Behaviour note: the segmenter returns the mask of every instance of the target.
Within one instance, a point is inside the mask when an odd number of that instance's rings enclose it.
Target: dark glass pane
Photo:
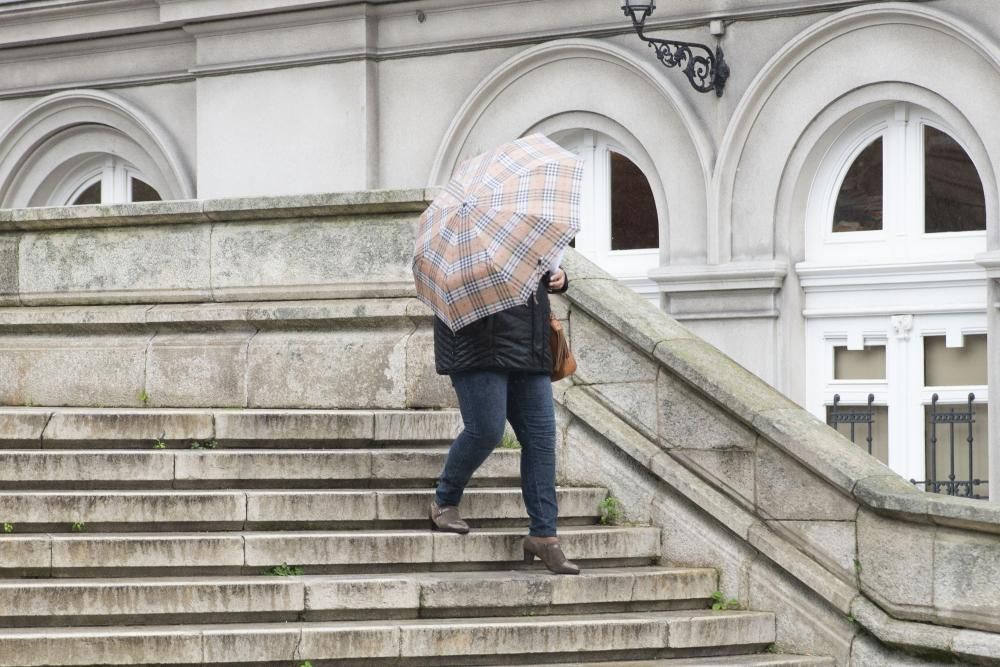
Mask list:
[[[883,142],[881,136],[865,148],[850,167],[839,192],[834,213],[833,232],[875,231],[883,229]]]
[[[611,152],[611,250],[625,250],[658,248],[658,221],[655,202],[649,182],[638,166],[622,155]]]
[[[95,204],[101,204],[101,181],[98,180],[83,191],[72,203],[72,205]]]
[[[988,443],[988,406],[984,404],[974,404],[974,420],[971,431],[972,442],[970,458],[970,427],[968,422],[951,424],[945,423],[931,424],[932,406],[925,406],[925,479],[938,481],[938,485],[925,484],[923,490],[954,495],[969,495],[969,481],[988,479],[989,448]],[[938,403],[937,413],[968,413],[968,404],[945,405]],[[971,495],[975,497],[988,498],[989,490],[988,483],[971,484]],[[955,475],[955,482],[965,482],[950,488],[951,474]],[[954,471],[952,467],[952,451],[954,451]],[[932,435],[937,440],[932,443]]]
[[[884,464],[888,465],[888,406],[872,405],[872,427],[871,431],[872,443],[871,454]],[[868,452],[868,423],[854,423],[853,442]],[[867,413],[867,406],[853,405],[846,406],[842,404],[837,407],[840,414],[859,413]],[[850,423],[834,424],[835,429],[848,439],[852,438]],[[833,406],[827,406],[827,423],[831,424],[834,411]]]
[[[132,202],[157,201],[161,201],[160,195],[148,184],[136,178],[132,178]]]
[[[925,233],[934,233],[986,230],[985,196],[979,175],[973,163],[958,143],[948,135],[930,126],[924,126],[925,177]]]

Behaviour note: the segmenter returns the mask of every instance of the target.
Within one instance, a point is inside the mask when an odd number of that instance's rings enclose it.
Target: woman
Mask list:
[[[436,372],[449,375],[457,394],[464,428],[451,447],[430,508],[431,529],[465,534],[470,528],[460,517],[457,508],[469,479],[502,439],[506,421],[510,422],[522,447],[521,460],[522,495],[530,519],[529,532],[523,543],[524,560],[530,563],[537,555],[550,571],[561,574],[578,574],[580,569],[563,555],[556,534],[557,508],[555,486],[555,420],[550,377],[553,363],[549,342],[549,293],[566,292],[568,279],[563,270],[557,268],[543,277],[529,303],[510,308],[476,321],[454,332],[440,319],[436,317],[434,333]]]

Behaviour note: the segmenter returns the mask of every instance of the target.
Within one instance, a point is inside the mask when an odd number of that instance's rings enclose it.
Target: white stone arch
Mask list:
[[[23,111],[0,135],[0,209],[31,206],[40,187],[59,187],[60,174],[71,172],[78,161],[88,155],[107,153],[118,155],[136,165],[165,200],[195,198],[194,182],[181,156],[181,151],[165,127],[126,99],[107,91],[85,89],[59,92],[41,99]]]
[[[893,97],[874,98],[879,95],[900,95],[899,101],[913,101],[951,119],[960,130],[961,138],[981,174],[986,188],[988,231],[991,247],[1000,236],[995,175],[1000,153],[1000,129],[995,122],[995,109],[1000,107],[1000,90],[981,83],[996,78],[1000,69],[1000,48],[974,27],[942,11],[922,5],[889,3],[852,8],[815,24],[787,44],[757,75],[739,104],[720,147],[718,165],[712,183],[708,223],[709,263],[763,259],[790,253],[789,260],[801,259],[801,246],[780,248],[776,241],[782,238],[779,197],[793,197],[785,177],[797,178],[801,168],[808,167],[809,151],[825,130],[817,122],[830,109],[840,109],[842,119],[850,118],[869,95],[871,102],[891,101]],[[801,233],[792,227],[785,238],[801,239]]]
[[[707,207],[707,191],[715,158],[714,143],[701,120],[658,63],[639,60],[630,51],[606,42],[588,39],[572,39],[546,43],[526,50],[507,61],[482,81],[464,103],[449,127],[435,156],[428,184],[434,186],[444,183],[461,160],[536,129],[568,129],[552,119],[582,118],[600,119],[600,127],[586,128],[604,131],[610,127],[622,137],[640,144],[652,167],[646,172],[658,203],[664,202],[660,222],[661,256],[663,263],[701,263],[705,261],[704,223]],[[684,228],[666,229],[667,220],[685,220]]]

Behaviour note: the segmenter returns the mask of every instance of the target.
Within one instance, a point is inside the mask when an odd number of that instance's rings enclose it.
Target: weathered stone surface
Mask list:
[[[11,535],[5,534],[0,537],[0,570],[26,571],[27,570],[48,573],[52,560],[49,535]],[[9,523],[8,519],[0,518],[0,523]],[[15,523],[14,530],[18,529]]]
[[[590,388],[599,396],[620,416],[645,436],[655,441],[657,432],[657,416],[658,408],[656,396],[656,382],[629,382],[625,383],[591,385]]]
[[[0,448],[40,448],[42,432],[51,415],[51,411],[43,409],[9,409],[0,411]],[[3,475],[2,466],[0,466],[0,475]]]
[[[303,217],[288,222],[232,223],[215,226],[211,240],[212,268],[212,285],[217,295],[238,296],[250,287],[273,298],[313,298],[327,294],[339,284],[396,283],[412,287],[411,263],[416,219],[411,215],[322,219]]]
[[[14,524],[37,524],[61,526],[67,531],[74,522],[92,523],[135,524],[206,522],[217,524],[233,524],[237,528],[242,526],[247,511],[243,493],[237,491],[27,491],[23,492],[8,492],[0,494],[0,517]]]
[[[248,663],[268,661],[291,661],[295,656],[295,652],[301,638],[301,627],[278,628],[271,626],[247,624],[236,627],[218,627],[206,628],[203,632],[204,655],[203,660],[207,662],[237,662]]]
[[[687,500],[671,494],[665,494],[652,506],[653,512],[651,517],[654,524],[660,526],[662,531],[661,564],[674,566],[712,568],[719,572],[719,589],[729,598],[738,599],[745,607],[749,595],[746,578],[747,572],[757,553],[746,541],[706,515]]]
[[[415,613],[421,603],[421,582],[414,577],[390,576],[361,578],[333,578],[311,582],[307,585],[306,610],[313,612],[337,612],[367,610],[410,610]]]
[[[863,508],[858,514],[857,521],[858,556],[862,589],[878,602],[885,601],[894,605],[929,608],[933,605],[934,567],[934,528],[881,517]]]
[[[2,234],[0,238],[0,306],[17,305],[19,300],[18,261],[18,253],[19,239],[16,235]]]
[[[868,477],[891,475],[891,470],[879,461],[803,409],[796,407],[784,409],[769,410],[758,414],[753,420],[754,427],[770,441],[814,471],[830,484],[836,486],[844,493],[850,494],[858,481]]]
[[[406,351],[406,406],[412,408],[457,408],[457,397],[447,375],[438,375],[435,369],[435,362],[433,348],[433,331],[428,327],[421,327],[408,339]]]
[[[216,333],[200,335],[161,335],[154,338],[149,348],[147,362],[146,388],[149,398],[149,405],[159,407],[180,406],[191,407],[246,406],[246,347],[252,333]]]
[[[823,559],[839,568],[853,580],[856,575],[855,560],[857,556],[856,524],[852,521],[768,521],[768,525],[782,534],[803,545],[811,556]]]
[[[995,632],[1000,630],[1000,536],[969,533],[951,529],[939,528],[934,535],[933,603],[938,613],[945,619],[960,621],[962,626]]]
[[[765,518],[791,520],[836,520],[849,521],[854,520],[858,505],[851,497],[842,493],[835,487],[768,442],[763,440],[757,445],[756,476],[757,494],[756,503],[758,509]]]
[[[307,408],[405,408],[406,392],[405,376],[406,344],[412,330],[408,325],[369,330],[348,328],[334,331],[261,332],[249,343],[247,380],[248,406],[258,408],[296,407]]]
[[[162,662],[165,656],[177,664],[199,664],[202,659],[202,643],[201,630],[197,625],[183,628],[86,628],[59,630],[36,628],[11,631],[2,636],[4,651],[0,652],[0,667],[19,667],[25,665],[48,665],[59,666],[82,665],[129,665],[156,664]]]
[[[0,452],[0,485],[23,487],[40,487],[50,486],[54,483],[116,482],[139,483],[169,482],[174,476],[173,454],[166,452],[120,451],[102,452],[72,451],[41,451]]]
[[[111,616],[126,617],[133,620],[143,615],[179,614],[187,618],[200,614],[235,614],[253,612],[297,612],[304,608],[304,586],[302,582],[285,578],[268,580],[257,577],[216,579],[191,578],[107,579],[59,581],[0,581],[0,618],[34,617],[40,625],[47,618]]]
[[[664,364],[669,372],[713,399],[733,415],[746,423],[751,423],[760,412],[767,410],[787,409],[798,411],[802,409],[765,382],[705,341],[690,336],[665,340],[656,346],[653,356]]]
[[[424,412],[387,410],[375,412],[374,439],[378,442],[395,442],[436,441],[450,444],[462,430],[462,418],[457,410],[430,411]]]
[[[211,301],[209,244],[210,232],[208,225],[151,226],[27,233],[22,236],[19,254],[19,278],[22,303],[33,305],[52,303],[107,303],[163,301]],[[147,260],[152,257],[158,258],[154,263]]]
[[[44,448],[51,448],[77,444],[89,444],[95,446],[105,443],[117,446],[128,445],[150,447],[159,439],[168,442],[186,442],[190,440],[206,440],[211,438],[214,430],[212,415],[206,412],[178,410],[146,410],[142,409],[120,410],[64,410],[55,412],[42,434]]]
[[[649,527],[587,527],[583,528],[564,528],[559,531],[561,548],[571,560],[603,559],[652,559],[660,555],[659,528]],[[434,562],[441,563],[510,561],[521,561],[523,556],[521,544],[525,533],[521,530],[493,529],[481,529],[465,535],[433,532],[434,546]]]
[[[848,664],[851,650],[851,642],[857,630],[845,614],[836,610],[807,587],[764,559],[755,559],[748,569],[749,596],[748,603],[751,609],[775,611],[776,648],[785,652],[829,656],[833,657],[838,665]]]
[[[707,475],[720,487],[740,496],[750,503],[754,503],[755,487],[755,452],[739,449],[678,449],[673,452],[678,459],[684,461],[702,474]]]
[[[563,448],[558,453],[559,481],[566,484],[595,484],[608,488],[608,493],[619,501],[623,521],[649,522],[650,506],[657,495],[653,477],[637,462],[620,454],[608,440],[578,420],[573,420],[566,430]]]
[[[570,320],[573,350],[578,363],[578,369],[575,375],[577,381],[585,384],[631,382],[654,382],[657,374],[657,365],[646,355],[641,353],[625,340],[615,335],[581,310],[577,310],[572,313]]]
[[[853,644],[849,662],[845,663],[851,667],[929,667],[947,664],[937,659],[928,659],[917,657],[889,648],[866,633],[860,632]]]
[[[69,570],[77,569],[114,571],[126,568],[175,568],[220,567],[239,568],[244,562],[243,536],[236,534],[232,535],[203,533],[170,533],[162,535],[137,533],[133,534],[109,534],[79,535],[57,534],[52,536],[52,565],[54,569]]]
[[[176,479],[185,481],[230,480],[358,480],[367,479],[371,476],[373,452],[364,450],[301,451],[297,450],[197,451],[179,451],[174,454]]]
[[[658,418],[659,442],[661,446],[690,449],[735,448],[752,448],[756,441],[756,435],[742,424],[728,417],[716,406],[697,395],[670,373],[661,370],[657,382]]]
[[[361,626],[353,625],[325,625],[319,624],[302,626],[301,642],[296,653],[296,659],[307,659],[395,658],[399,656],[400,637],[398,625],[373,623]]]
[[[218,411],[214,412],[215,436],[219,442],[235,444],[265,441],[276,443],[321,443],[327,441],[371,441],[374,430],[374,417],[372,412],[347,410],[242,410],[238,411]]]
[[[472,488],[465,491],[461,503],[463,518],[497,519],[528,518],[520,489],[488,488]],[[378,505],[378,519],[383,520],[422,520],[426,518],[428,505],[433,498],[434,489],[415,490],[381,490],[377,491]],[[606,495],[606,490],[599,488],[573,488],[557,487],[557,501],[560,517],[594,517],[598,515],[598,505]]]
[[[141,406],[140,395],[143,388],[145,350],[148,337],[140,335],[130,336],[43,335],[29,336],[0,335],[0,374],[5,380],[0,386],[0,403],[7,405],[98,405]]]
[[[261,523],[284,523],[336,521],[348,522],[357,521],[372,521],[377,518],[376,495],[373,491],[361,490],[327,491],[302,490],[288,491],[248,491],[246,499],[247,521]]]
[[[379,480],[418,479],[436,480],[442,471],[447,455],[447,450],[433,449],[388,449],[372,452],[372,477]],[[472,483],[487,480],[515,480],[519,483],[520,450],[496,448],[473,475]]]
[[[251,533],[246,535],[246,563],[248,567],[265,569],[285,562],[305,566],[331,565],[428,563],[432,562],[432,535],[429,530],[413,531],[360,531],[332,532],[323,531],[297,532]],[[365,554],[364,560],[359,560],[359,554]]]
[[[773,614],[756,612],[736,611],[724,614],[703,611],[680,617],[669,622],[669,646],[678,648],[735,645],[746,643],[769,644],[775,640],[775,618]]]

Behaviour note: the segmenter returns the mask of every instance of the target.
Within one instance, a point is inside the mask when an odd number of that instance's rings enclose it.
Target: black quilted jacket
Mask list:
[[[549,341],[549,324],[548,273],[541,280],[538,288],[527,304],[515,306],[476,321],[454,332],[439,318],[434,319],[434,343],[436,372],[441,375],[471,370],[505,370],[551,374],[553,365]],[[565,285],[559,292],[565,292],[569,283],[568,276]]]

